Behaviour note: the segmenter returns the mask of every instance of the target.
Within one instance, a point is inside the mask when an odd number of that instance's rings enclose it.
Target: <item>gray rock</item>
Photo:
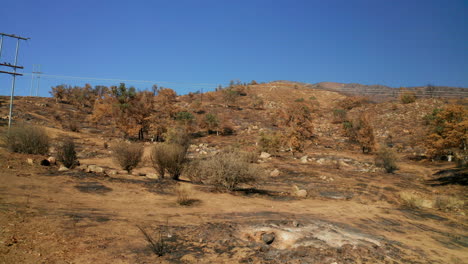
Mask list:
[[[271,157],[271,154],[270,154],[266,152],[261,152],[260,157],[262,159],[267,159]]]
[[[268,244],[268,245],[273,243],[275,239],[275,233],[271,232],[269,233],[265,233],[261,235],[261,237],[262,241],[266,244]]]
[[[27,158],[27,162],[29,165],[33,165],[33,159],[31,158]]]
[[[308,156],[306,155],[300,158],[301,163],[307,163],[308,161]]]
[[[307,192],[307,191],[303,189],[298,189],[300,190],[296,190],[294,194],[295,194],[295,196],[302,198],[306,198],[308,193]]]

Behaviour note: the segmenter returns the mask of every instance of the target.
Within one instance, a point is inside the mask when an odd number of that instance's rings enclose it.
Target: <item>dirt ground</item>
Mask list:
[[[411,105],[389,103],[365,106],[368,111],[382,111],[374,120],[378,139],[384,138],[391,127],[401,141],[397,171],[391,174],[374,167],[374,155],[365,155],[352,148],[340,133],[341,125],[332,123],[334,107],[345,96],[330,92],[265,84],[252,90],[265,99],[266,109],[260,110],[248,107],[247,102],[240,109],[226,108],[215,100],[205,107],[230,117],[237,134],[230,136],[209,135],[196,139],[190,149],[189,157],[203,157],[230,146],[241,145],[253,147],[261,129],[270,128],[278,105],[290,103],[298,99],[310,100],[320,106],[313,121],[318,143],[307,146],[305,152],[296,157],[284,152],[272,157],[259,160],[257,165],[265,172],[254,185],[245,185],[232,192],[218,190],[211,186],[191,183],[183,174],[180,182],[148,177],[155,172],[147,158],[153,143],[145,142],[145,158],[132,174],[123,173],[112,159],[111,146],[119,142],[117,136],[108,136],[113,129],[105,125],[95,126],[86,122],[88,113],[69,104],[56,103],[52,98],[19,98],[15,107],[18,119],[44,127],[54,143],[63,136],[74,138],[81,167],[66,171],[59,171],[59,165],[41,166],[39,161],[48,157],[13,153],[0,146],[0,263],[300,263],[334,264],[357,263],[468,263],[467,192],[467,170],[457,169],[454,163],[411,160],[407,157],[418,150],[406,144],[419,136],[413,128],[417,123],[408,120],[419,120],[440,103],[436,100],[421,101]],[[191,190],[189,206],[178,205],[176,187],[186,185]],[[68,118],[81,123],[81,131],[71,132],[63,121]],[[99,166],[105,173],[86,172],[80,169],[89,165]],[[452,206],[435,206],[444,196],[453,199]],[[5,119],[0,119],[0,133],[5,127]],[[1,116],[6,115],[5,103],[0,109]],[[49,151],[52,156],[58,148],[55,144]],[[410,197],[410,203],[402,198],[402,193]]]
[[[464,212],[445,212],[433,209],[413,209],[402,206],[398,201],[397,193],[405,189],[436,194],[446,188],[437,173],[442,167],[415,162],[405,163],[397,174],[361,172],[351,169],[320,165],[313,162],[303,163],[296,159],[280,156],[261,164],[266,169],[278,169],[281,173],[276,176],[266,176],[253,188],[247,188],[231,193],[221,192],[207,186],[181,182],[191,186],[194,203],[189,206],[178,206],[174,189],[177,183],[167,180],[154,180],[141,176],[118,174],[110,176],[74,170],[59,173],[56,166],[46,167],[37,164],[41,157],[33,156],[34,164],[25,166],[26,160],[31,155],[13,154],[2,150],[0,193],[0,263],[466,263],[468,238]],[[84,163],[115,167],[110,159],[82,159]],[[162,257],[154,253],[142,230],[161,246]],[[292,185],[308,190],[308,198],[299,198],[293,195]],[[451,193],[466,193],[466,186],[450,185]],[[274,241],[268,245],[263,239],[267,234],[274,234]],[[325,150],[308,155],[326,156]],[[366,159],[354,153],[353,159]],[[151,171],[147,166],[136,171]],[[339,153],[326,153],[330,156]]]

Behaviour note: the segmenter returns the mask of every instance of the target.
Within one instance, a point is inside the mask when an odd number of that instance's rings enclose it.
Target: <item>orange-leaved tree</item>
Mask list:
[[[468,109],[461,105],[449,105],[442,109],[435,109],[431,115],[426,116],[426,120],[430,128],[427,139],[427,145],[430,157],[435,158],[451,155],[455,158],[460,165],[465,166],[468,164]]]

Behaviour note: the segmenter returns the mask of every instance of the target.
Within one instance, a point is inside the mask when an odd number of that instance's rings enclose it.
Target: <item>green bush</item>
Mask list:
[[[74,141],[70,138],[66,138],[61,144],[59,149],[57,152],[57,160],[63,164],[64,166],[68,168],[72,168],[76,166],[78,162],[76,154]]]
[[[123,142],[118,144],[113,148],[114,158],[121,167],[123,169],[130,173],[140,162],[143,154],[143,149],[142,145],[135,143],[125,143]]]
[[[13,152],[32,154],[40,154],[44,155],[48,153],[50,142],[50,140],[45,130],[39,127],[26,125],[12,126],[9,132],[5,137],[5,141],[8,149]]]

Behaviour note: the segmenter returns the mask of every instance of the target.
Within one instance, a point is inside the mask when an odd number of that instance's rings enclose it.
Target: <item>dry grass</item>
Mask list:
[[[428,206],[428,201],[420,194],[412,192],[411,192],[404,191],[399,193],[399,195],[403,205],[409,208],[416,209],[420,209],[426,207],[431,207],[430,205]]]
[[[447,211],[457,211],[463,209],[464,205],[465,202],[462,200],[452,196],[436,196],[434,202],[434,207],[440,210]]]

